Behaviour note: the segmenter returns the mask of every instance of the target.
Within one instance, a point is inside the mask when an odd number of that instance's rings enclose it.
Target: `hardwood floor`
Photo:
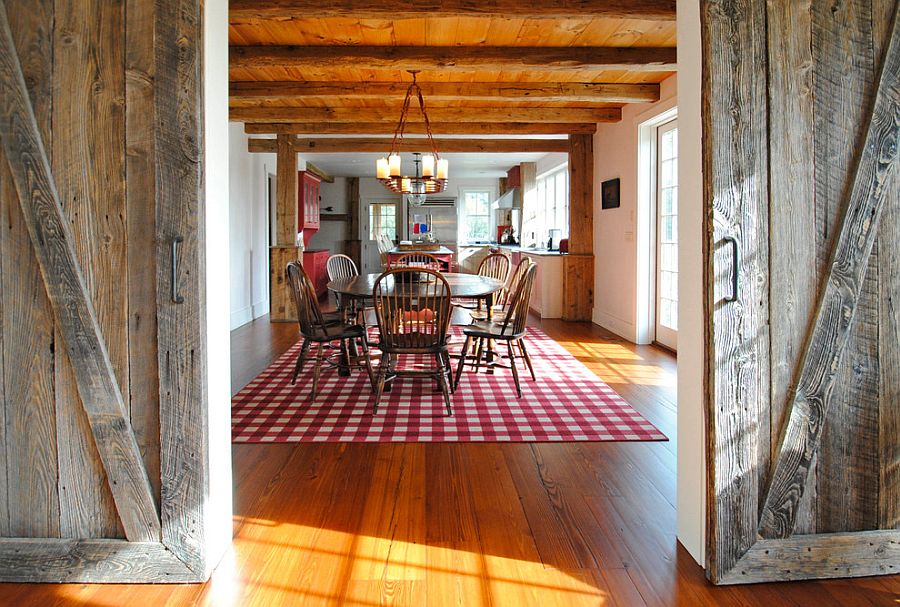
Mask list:
[[[234,445],[235,544],[208,584],[182,586],[0,585],[0,605],[295,605],[304,604],[381,605],[567,605],[741,605],[897,605],[900,601],[900,577],[718,588],[707,585],[702,571],[675,540],[675,360],[661,348],[633,346],[592,325],[547,321],[537,323],[673,439],[667,443],[484,444],[324,444]],[[233,391],[237,391],[294,342],[297,328],[290,324],[270,324],[263,318],[233,332]]]

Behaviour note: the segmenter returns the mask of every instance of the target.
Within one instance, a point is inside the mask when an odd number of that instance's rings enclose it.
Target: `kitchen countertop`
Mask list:
[[[528,254],[542,256],[556,256],[567,255],[557,250],[535,249],[514,245],[490,243],[477,243],[475,244],[463,244],[458,246],[463,247],[480,247],[501,248],[512,251],[516,251]]]

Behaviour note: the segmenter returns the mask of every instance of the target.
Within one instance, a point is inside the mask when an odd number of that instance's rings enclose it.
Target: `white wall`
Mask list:
[[[208,420],[209,449],[207,454],[210,473],[209,493],[205,500],[207,567],[210,572],[231,543],[232,526],[231,410],[230,387],[231,381],[229,316],[227,307],[220,304],[229,296],[229,202],[228,173],[229,169],[228,120],[228,0],[207,0],[203,6],[203,30],[204,170],[206,277],[206,333],[208,414],[200,417]]]
[[[308,249],[328,249],[332,254],[345,253],[345,241],[348,237],[348,223],[341,221],[327,221],[321,220],[319,230],[310,238]],[[320,209],[321,214],[347,213],[349,209],[347,178],[343,177],[335,177],[334,183],[321,182],[320,187],[320,194],[321,198]],[[326,211],[325,208],[330,206],[334,208],[330,211]]]
[[[593,321],[628,340],[640,343],[637,328],[637,314],[642,302],[638,301],[638,262],[640,255],[638,193],[638,125],[676,107],[677,77],[673,76],[662,82],[660,102],[652,104],[633,104],[624,106],[621,123],[600,124],[594,138],[594,227],[595,276]],[[602,181],[620,178],[620,208],[601,210],[600,188]]]
[[[677,0],[679,151],[679,320],[677,448],[677,537],[698,563],[703,564],[705,559],[705,442],[703,374],[704,348],[702,229],[703,217],[701,94],[701,54],[698,0]]]
[[[252,154],[247,151],[247,137],[242,123],[231,123],[228,127],[229,173],[228,178],[230,203],[229,228],[231,287],[230,292],[230,327],[234,329],[268,312],[268,174],[274,174],[276,169],[276,154]]]

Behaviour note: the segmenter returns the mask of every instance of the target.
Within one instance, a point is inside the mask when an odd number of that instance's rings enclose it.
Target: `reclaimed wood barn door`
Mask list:
[[[202,240],[201,4],[199,0],[0,0],[0,385],[0,581],[171,582],[205,580],[211,567],[204,551],[204,513],[207,482],[203,376],[205,363]]]
[[[791,1],[739,0],[702,0],[704,171],[706,214],[708,446],[708,518],[707,571],[712,582],[723,584],[900,573],[900,175],[898,169],[898,131],[900,127],[900,4],[897,0]]]

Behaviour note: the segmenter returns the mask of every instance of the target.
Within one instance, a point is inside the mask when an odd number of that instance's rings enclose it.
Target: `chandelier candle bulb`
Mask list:
[[[411,180],[408,178],[403,178],[401,181],[401,190],[405,192],[409,192],[410,190]]]
[[[427,177],[434,177],[435,158],[432,154],[427,154],[422,156],[422,176]]]
[[[389,166],[387,158],[379,158],[376,162],[376,175],[378,179],[385,179],[389,177]]]
[[[396,154],[392,154],[388,159],[389,168],[390,176],[395,177],[399,177],[401,174],[401,159],[400,155]]]
[[[447,159],[440,159],[437,163],[437,179],[448,179],[448,173],[449,163]]]

